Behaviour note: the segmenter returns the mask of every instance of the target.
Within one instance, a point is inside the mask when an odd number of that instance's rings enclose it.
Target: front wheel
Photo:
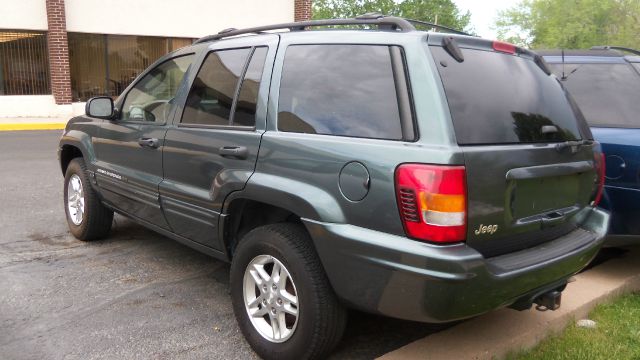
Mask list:
[[[341,338],[346,324],[346,311],[338,301],[330,285],[308,235],[304,228],[300,224],[282,223],[263,226],[250,231],[241,241],[234,255],[231,268],[231,292],[235,316],[245,337],[253,349],[264,359],[314,359],[326,357]]]
[[[85,241],[95,240],[106,236],[109,232],[111,228],[113,219],[113,212],[104,206],[101,202],[97,194],[91,186],[88,178],[85,164],[82,158],[76,158],[71,161],[66,169],[64,187],[64,195],[65,211],[68,225],[71,232],[76,238]]]

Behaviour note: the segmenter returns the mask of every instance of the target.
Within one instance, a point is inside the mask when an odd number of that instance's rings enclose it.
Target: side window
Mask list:
[[[255,118],[259,88],[267,53],[267,47],[261,47],[255,49],[243,80],[238,97],[237,104],[233,118],[232,125],[255,127]]]
[[[121,120],[153,122],[158,123],[166,123],[169,110],[178,88],[183,78],[193,59],[193,55],[186,55],[169,60],[161,64],[152,70],[139,81],[135,85],[126,96],[121,113]]]
[[[266,47],[255,48],[252,55],[252,48],[214,51],[208,54],[193,84],[187,99],[182,119],[183,124],[255,126],[255,115],[259,87],[267,51]],[[246,71],[241,84],[239,82],[246,67]],[[248,65],[247,60],[251,54],[251,60]],[[239,96],[235,96],[240,85]]]
[[[367,45],[297,45],[288,47],[285,57],[279,95],[278,126],[279,131],[398,140],[402,139],[402,130],[389,46]]]

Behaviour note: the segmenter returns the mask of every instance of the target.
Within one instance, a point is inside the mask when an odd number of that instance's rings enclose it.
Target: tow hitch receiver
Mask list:
[[[541,311],[545,311],[550,310],[555,311],[560,307],[561,303],[561,291],[554,290],[543,294],[534,300],[534,302],[536,305],[536,310]]]

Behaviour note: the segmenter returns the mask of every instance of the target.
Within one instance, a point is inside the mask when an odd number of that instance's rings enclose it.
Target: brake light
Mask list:
[[[516,54],[516,46],[512,44],[504,42],[497,41],[493,41],[493,49],[496,51],[512,54]]]
[[[397,167],[395,176],[397,199],[401,218],[407,236],[416,239],[440,243],[447,243],[464,241],[466,237],[466,193],[465,170],[464,166],[448,166],[417,164],[404,164]]]
[[[601,152],[594,152],[594,163],[596,171],[597,179],[597,187],[595,196],[593,201],[593,205],[597,206],[601,201],[604,189],[606,165],[605,162],[605,154]]]

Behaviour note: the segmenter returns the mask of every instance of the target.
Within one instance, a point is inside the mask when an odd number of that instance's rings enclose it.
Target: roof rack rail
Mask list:
[[[350,19],[339,19],[317,20],[277,24],[243,29],[234,29],[232,28],[223,30],[217,34],[206,36],[197,40],[195,44],[201,43],[244,34],[259,33],[264,31],[288,29],[290,31],[299,31],[304,30],[309,27],[349,25],[376,25],[380,29],[407,32],[417,30],[409,21],[402,18],[389,16],[373,13],[369,13]]]
[[[230,27],[232,28],[227,28],[222,30],[217,33],[219,34],[224,34],[232,31],[239,30],[236,28]]]
[[[411,19],[405,19],[405,20],[414,25],[422,25],[431,27],[437,29],[444,30],[448,32],[457,34],[461,35],[474,36],[470,34],[463,31],[458,30],[445,26],[423,21]]]
[[[617,50],[629,52],[635,55],[640,55],[640,51],[631,48],[616,46],[611,46],[605,45],[607,46],[593,46],[589,49],[594,50]]]

